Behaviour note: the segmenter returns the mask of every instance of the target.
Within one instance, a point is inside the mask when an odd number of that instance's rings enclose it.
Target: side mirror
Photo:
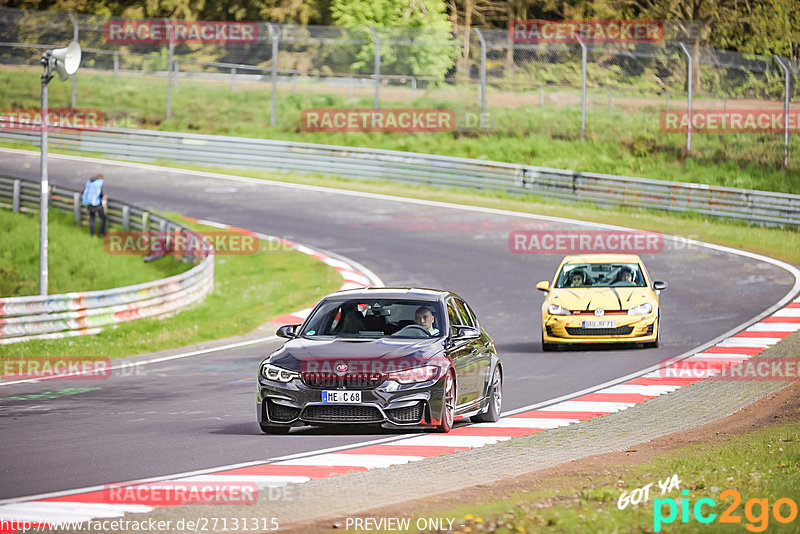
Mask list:
[[[459,325],[455,325],[453,328],[453,341],[458,341],[471,340],[480,338],[481,333],[478,329],[471,327]]]
[[[541,281],[535,285],[537,289],[545,292],[549,291],[549,281]]]
[[[663,290],[667,288],[667,283],[662,281],[654,281],[653,284],[653,289],[657,291]]]
[[[279,337],[289,339],[293,339],[297,337],[296,332],[297,328],[299,328],[300,324],[289,324],[291,325],[286,325],[279,327],[275,334]]]

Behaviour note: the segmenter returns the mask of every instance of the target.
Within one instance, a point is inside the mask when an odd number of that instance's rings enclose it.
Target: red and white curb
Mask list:
[[[381,279],[374,273],[362,265],[345,258],[335,258],[325,253],[287,239],[263,234],[246,229],[213,221],[197,219],[184,216],[185,220],[208,226],[231,230],[260,239],[281,244],[291,248],[303,254],[313,257],[335,269],[344,280],[340,290],[352,289],[383,285]],[[273,319],[272,322],[283,324],[303,323],[314,308],[305,308]]]
[[[457,426],[447,434],[424,434],[408,437],[382,439],[349,448],[330,449],[264,462],[254,462],[203,472],[199,472],[159,481],[159,488],[169,483],[179,485],[194,484],[223,487],[227,484],[252,483],[263,489],[303,483],[313,479],[413,462],[483,446],[599,417],[623,410],[704,379],[696,374],[686,377],[680,371],[680,365],[689,362],[706,362],[709,376],[752,358],[791,334],[800,330],[800,297],[773,314],[720,342],[677,363],[623,382],[535,409],[524,409],[501,418],[499,422]],[[86,521],[97,518],[120,517],[127,513],[149,512],[153,509],[152,498],[143,503],[131,502],[114,504],[108,489],[78,490],[74,493],[0,505],[0,521],[26,521],[49,525],[57,521]],[[672,365],[679,365],[674,373],[668,372]],[[293,313],[292,320],[302,317]]]

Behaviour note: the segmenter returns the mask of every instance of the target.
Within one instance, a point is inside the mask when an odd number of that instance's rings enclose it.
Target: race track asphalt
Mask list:
[[[550,230],[588,228],[592,226],[457,209],[286,185],[221,180],[192,173],[55,157],[49,162],[51,183],[77,189],[95,172],[106,175],[106,195],[147,208],[222,222],[285,238],[347,256],[374,271],[388,284],[446,288],[457,292],[469,302],[496,343],[506,369],[504,409],[508,410],[566,395],[637,371],[702,345],[764,311],[787,294],[795,281],[790,273],[770,263],[709,248],[665,242],[662,252],[643,256],[653,278],[670,284],[661,297],[662,333],[660,349],[618,348],[541,353],[539,320],[543,294],[534,288],[537,281],[551,278],[562,256],[510,253],[507,239],[512,230]],[[255,421],[255,377],[259,361],[280,344],[272,342],[145,366],[137,374],[116,375],[106,380],[49,381],[0,387],[0,499],[38,494],[216,467],[389,437],[394,434],[369,428],[297,429],[287,436],[264,436]],[[38,180],[39,155],[0,151],[2,175]]]

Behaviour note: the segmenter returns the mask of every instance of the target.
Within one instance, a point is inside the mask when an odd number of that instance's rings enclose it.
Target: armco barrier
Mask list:
[[[214,256],[209,248],[201,257],[186,256],[184,260],[196,264],[186,272],[163,279],[135,285],[103,290],[52,295],[0,298],[0,345],[36,339],[57,338],[96,333],[105,327],[140,318],[165,316],[201,300],[213,289],[214,271]],[[152,230],[161,232],[193,234],[190,230],[175,222],[130,205],[109,199],[107,213],[109,221],[121,225],[124,230],[134,229],[144,231]],[[39,205],[39,183],[5,177],[0,177],[0,206],[23,212],[37,212]],[[78,192],[53,186],[50,196],[51,207],[74,212],[76,224],[81,221],[82,213]]]
[[[488,189],[566,199],[670,211],[690,211],[709,215],[733,218],[761,224],[799,226],[800,222],[800,195],[779,193],[555,169],[473,159],[385,150],[211,135],[105,128],[93,131],[56,132],[50,134],[51,144],[58,148],[99,153],[124,159],[144,161],[167,160],[218,167],[251,168],[271,171],[325,174],[349,178],[385,179],[406,182]],[[39,144],[39,134],[34,131],[0,131],[1,140]]]

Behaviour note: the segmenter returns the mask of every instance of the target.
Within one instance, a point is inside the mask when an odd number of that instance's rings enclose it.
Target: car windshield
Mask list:
[[[558,276],[555,286],[557,288],[600,287],[645,287],[646,285],[643,273],[638,263],[578,263],[574,264],[565,264]]]
[[[440,308],[437,302],[399,299],[367,299],[362,298],[346,300],[337,299],[324,302],[318,307],[309,319],[300,335],[308,338],[331,337],[374,339],[387,337],[392,338],[424,338],[439,337],[443,329]]]

